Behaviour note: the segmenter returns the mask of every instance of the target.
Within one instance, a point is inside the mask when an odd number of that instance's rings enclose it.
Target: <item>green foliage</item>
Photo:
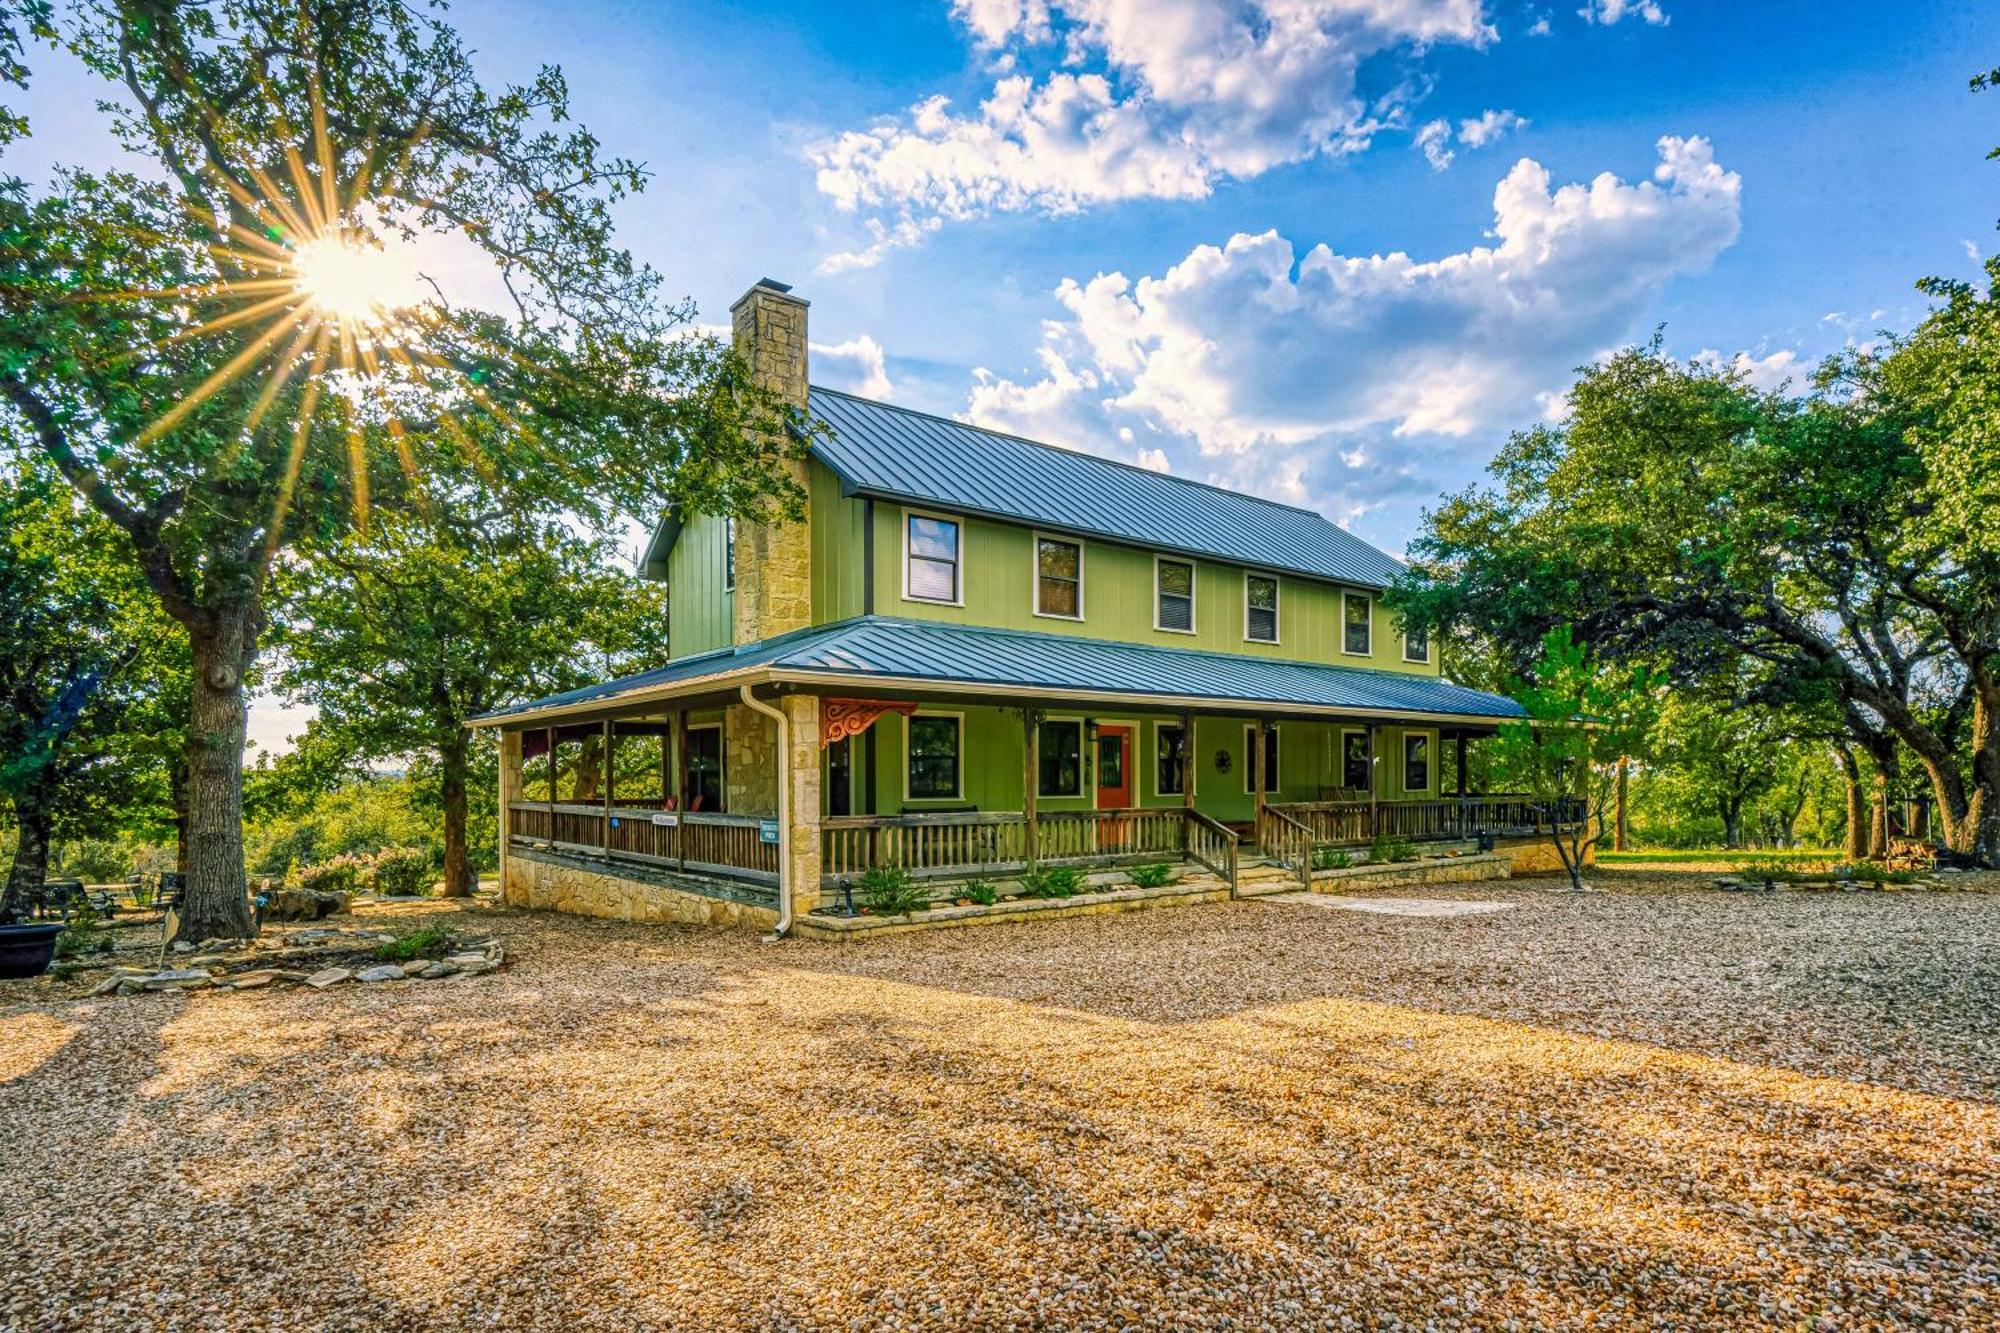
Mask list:
[[[1313,848],[1313,865],[1316,870],[1345,869],[1352,867],[1355,863],[1352,854],[1345,849],[1321,846]]]
[[[1169,884],[1173,878],[1172,867],[1166,863],[1157,863],[1132,867],[1128,872],[1128,877],[1135,886],[1143,888],[1158,888]]]
[[[998,891],[995,885],[984,879],[974,879],[961,886],[960,895],[977,905],[992,905],[998,900]]]
[[[1922,877],[1919,872],[1911,870],[1895,870],[1868,862],[1855,862],[1835,867],[1838,877],[1861,882],[1880,884],[1902,884],[1915,882]]]
[[[1043,866],[1036,867],[1021,877],[1022,896],[1035,899],[1064,899],[1075,896],[1084,887],[1084,876],[1078,868],[1073,866]]]
[[[911,879],[906,870],[900,867],[877,866],[862,875],[857,882],[861,890],[864,904],[877,915],[898,916],[928,909],[931,895],[925,887]]]
[[[292,865],[324,861],[347,853],[371,858],[388,847],[418,848],[436,865],[443,851],[438,826],[412,777],[380,777],[346,782],[322,796],[266,801],[264,810],[246,827],[246,843],[253,874],[283,876]],[[475,864],[491,865],[491,838],[474,847]],[[490,821],[475,832],[491,832]]]
[[[378,945],[374,956],[384,961],[406,962],[420,957],[441,958],[451,950],[453,942],[449,934],[439,926],[429,925],[396,932],[394,940]]]
[[[427,893],[435,880],[436,862],[428,850],[415,847],[384,848],[374,856],[370,869],[370,886],[376,894],[409,896]]]
[[[73,958],[92,953],[102,954],[113,952],[114,943],[109,933],[102,929],[103,917],[88,901],[83,901],[73,908],[63,929],[56,939],[55,955],[62,958]]]
[[[296,867],[288,877],[289,882],[299,888],[313,892],[354,894],[361,891],[364,876],[373,867],[367,858],[351,854],[343,854],[322,862]]]
[[[1417,859],[1418,851],[1414,843],[1405,838],[1389,838],[1381,844],[1381,862],[1385,864],[1405,863]]]

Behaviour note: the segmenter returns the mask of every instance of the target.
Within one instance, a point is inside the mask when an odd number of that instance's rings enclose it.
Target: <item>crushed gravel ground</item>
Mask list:
[[[1609,870],[1606,892],[1576,898],[1549,880],[1416,891],[1420,898],[1509,898],[1514,911],[1419,919],[1253,901],[828,945],[472,910],[507,946],[507,968],[486,977],[332,989],[65,1000],[49,983],[0,983],[0,1327],[27,1329],[609,1329],[1054,1327],[1991,1328],[2000,1320],[2000,883],[1960,893],[1723,895],[1687,874]]]

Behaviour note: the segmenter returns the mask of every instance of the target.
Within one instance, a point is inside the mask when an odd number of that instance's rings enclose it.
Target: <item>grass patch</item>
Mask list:
[[[1648,849],[1621,852],[1599,850],[1596,860],[1605,865],[1670,865],[1680,863],[1711,865],[1719,863],[1742,864],[1771,861],[1828,863],[1839,859],[1841,852],[1831,849],[1794,848],[1765,851],[1748,851],[1741,849]]]
[[[451,937],[439,926],[431,925],[398,932],[394,940],[378,945],[374,956],[383,961],[406,962],[420,957],[439,958],[451,950]]]

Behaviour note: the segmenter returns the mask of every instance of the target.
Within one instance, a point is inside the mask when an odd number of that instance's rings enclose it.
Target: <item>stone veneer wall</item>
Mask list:
[[[1512,874],[1517,877],[1555,875],[1566,874],[1556,849],[1547,837],[1532,838],[1503,839],[1496,841],[1496,852],[1509,858],[1512,863]],[[1595,847],[1586,852],[1585,863],[1587,867],[1596,864]]]
[[[812,622],[810,513],[793,522],[736,524],[734,641],[742,645],[806,627]],[[751,288],[731,309],[733,347],[746,360],[753,380],[802,413],[808,408],[807,301],[760,284]],[[804,495],[809,491],[808,460],[798,456],[782,464]]]
[[[769,718],[737,702],[724,711],[725,776],[727,809],[732,813],[770,817],[777,812],[776,760],[777,752],[775,723]]]
[[[516,848],[510,850],[502,894],[507,906],[532,910],[556,911],[632,922],[692,924],[762,930],[774,928],[778,917],[775,908],[623,877],[604,870],[587,869],[545,854]]]
[[[1497,853],[1406,863],[1391,863],[1378,866],[1367,865],[1315,871],[1312,888],[1315,893],[1346,893],[1382,888],[1400,888],[1506,880],[1510,875],[1508,857]]]

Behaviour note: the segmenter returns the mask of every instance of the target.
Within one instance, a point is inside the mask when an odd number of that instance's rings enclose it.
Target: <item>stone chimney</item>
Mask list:
[[[766,524],[741,522],[737,525],[735,561],[734,639],[738,644],[758,641],[808,626],[811,618],[810,516],[796,521]],[[807,410],[808,362],[807,301],[791,293],[789,286],[765,277],[731,305],[733,346],[748,364],[754,381],[800,411]],[[802,491],[809,480],[805,459],[785,464]]]

